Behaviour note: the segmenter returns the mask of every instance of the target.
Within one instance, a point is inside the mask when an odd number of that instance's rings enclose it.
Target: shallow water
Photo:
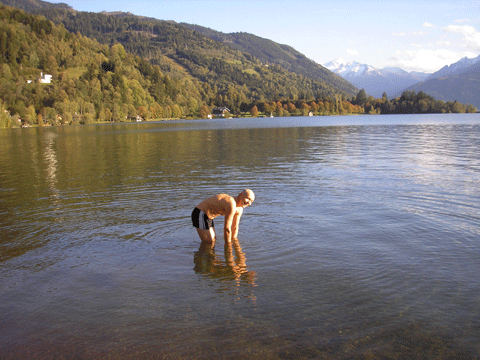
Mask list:
[[[0,358],[212,358],[321,358],[336,359],[393,358],[479,359],[480,355],[480,114],[465,115],[363,116],[194,121],[6,130],[0,132]],[[239,241],[227,248],[220,240],[213,249],[202,247],[189,219],[192,208],[207,196],[223,192],[234,195],[247,186],[256,192],[255,204],[245,210],[240,226]],[[222,220],[216,219],[216,227],[221,240]]]

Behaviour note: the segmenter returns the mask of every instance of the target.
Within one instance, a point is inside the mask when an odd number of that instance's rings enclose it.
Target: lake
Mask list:
[[[184,121],[1,130],[0,140],[0,359],[104,359],[109,358],[142,359],[309,359],[479,359],[480,353],[480,114],[456,115],[431,115],[307,117]],[[202,246],[189,218],[193,207],[205,198],[218,193],[237,194],[246,187],[255,191],[256,201],[243,212],[238,240],[226,247],[222,239],[223,218],[216,218],[217,243],[214,248]]]

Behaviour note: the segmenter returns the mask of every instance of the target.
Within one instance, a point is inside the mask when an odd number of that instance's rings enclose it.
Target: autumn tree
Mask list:
[[[300,110],[303,116],[307,116],[309,113],[311,109],[309,105],[305,103],[302,103],[300,107]]]
[[[290,101],[287,105],[287,110],[290,114],[294,114],[296,110],[296,106],[292,103]]]
[[[137,110],[137,114],[143,118],[145,120],[149,118],[149,113],[147,109],[148,108],[144,106],[140,106]]]
[[[254,106],[250,109],[250,115],[253,117],[258,117],[259,112],[257,107],[256,105]]]
[[[199,111],[199,117],[203,119],[206,119],[210,113],[210,111],[206,105],[202,105]]]

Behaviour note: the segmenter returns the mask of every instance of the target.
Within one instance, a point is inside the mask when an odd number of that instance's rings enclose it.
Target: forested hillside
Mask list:
[[[478,62],[456,74],[428,79],[409,88],[408,90],[418,91],[422,91],[432,95],[439,99],[456,99],[461,102],[472,104],[477,107],[480,107],[480,62]]]
[[[70,6],[64,3],[52,3],[40,0],[2,0],[1,3],[8,6],[18,8],[23,10],[27,12],[30,12],[41,9],[72,9]]]
[[[302,99],[311,100],[341,93],[345,96],[354,96],[357,90],[352,86],[348,87],[348,92],[338,88],[334,84],[320,79],[316,79],[287,70],[277,64],[266,64],[250,54],[218,42],[175,22],[158,20],[121,13],[88,13],[65,10],[43,10],[38,12],[54,22],[63,24],[67,30],[74,33],[79,32],[88,37],[97,39],[101,43],[110,45],[116,43],[121,43],[128,52],[142,57],[159,66],[164,73],[177,77],[190,76],[215,88],[225,97],[229,88],[241,98],[247,99],[251,102],[256,101],[289,99],[293,100]],[[235,112],[239,110],[240,105],[238,101],[225,104]]]
[[[207,85],[188,78],[176,79],[163,74],[158,67],[141,58],[127,53],[121,44],[116,44],[110,47],[81,35],[68,32],[63,26],[57,26],[44,18],[28,14],[16,9],[0,6],[0,98],[3,106],[12,115],[16,114],[29,124],[37,123],[39,115],[48,123],[90,122],[95,120],[120,121],[140,115],[144,117],[177,117],[198,114],[202,111],[202,105],[215,101],[216,93]],[[52,75],[52,83],[40,83],[39,79],[42,73]],[[5,123],[4,112],[2,110],[2,118]]]
[[[184,43],[185,50],[168,50],[179,62],[175,62],[165,54],[154,59],[164,68],[173,68],[167,74],[158,66],[143,58],[129,54],[121,44],[104,45],[79,33],[72,33],[66,30],[63,25],[56,25],[42,17],[32,15],[16,9],[0,5],[0,95],[2,110],[7,110],[12,115],[17,115],[27,124],[58,123],[86,123],[94,121],[123,121],[134,118],[138,115],[144,118],[155,118],[206,117],[214,106],[228,106],[233,112],[248,111],[257,104],[275,100],[287,108],[287,102],[296,102],[298,107],[290,106],[292,113],[298,114],[299,101],[316,100],[315,95],[328,102],[334,89],[311,81],[301,76],[286,72],[278,66],[264,67],[256,59],[239,61],[242,54],[230,48],[210,59],[206,67],[199,66],[204,58],[189,53],[187,48],[195,45]],[[41,73],[52,75],[51,83],[46,84],[39,81]],[[181,43],[182,37],[178,36],[174,38],[164,35],[165,42]],[[144,32],[131,32],[133,38],[146,36]],[[207,39],[213,44],[201,43],[215,51],[214,40]],[[8,126],[4,111],[1,112],[3,126]],[[289,98],[279,92],[282,88],[289,92]],[[216,66],[223,69],[222,73],[210,70]],[[212,87],[207,79],[217,79]],[[228,57],[233,55],[237,56],[237,60],[229,60]],[[151,51],[161,51],[161,47],[154,47]],[[197,73],[203,75],[195,78],[191,73]],[[118,18],[106,16],[115,22]],[[165,26],[177,26],[166,22]],[[317,89],[318,93],[313,95],[313,89]],[[284,115],[291,114],[285,109]]]
[[[355,94],[359,91],[351,84],[322,66],[309,59],[304,55],[287,45],[278,44],[271,40],[262,38],[252,34],[242,32],[225,34],[214,30],[196,25],[183,23],[181,24],[203,34],[214,40],[251,55],[263,62],[269,64],[277,64],[281,66],[285,69],[319,81],[323,81],[331,84],[346,93]]]
[[[21,10],[0,5],[0,127],[17,126],[21,123],[27,125],[86,123],[98,121],[130,121],[139,117],[146,119],[175,118],[205,118],[217,106],[227,106],[233,114],[258,116],[262,112],[268,116],[352,114],[371,113],[456,112],[474,111],[474,108],[455,103],[437,101],[425,94],[409,93],[395,100],[368,98],[363,90],[352,96],[328,84],[286,70],[278,64],[266,64],[250,54],[223,44],[176,23],[135,17],[125,14],[112,15],[80,13],[72,10],[49,9],[46,13],[60,21],[58,26],[44,17],[26,13]],[[90,36],[99,37],[103,44],[74,29],[81,29]],[[14,0],[38,4],[40,0]],[[69,32],[62,23],[71,28]]]
[[[384,92],[382,98],[367,97],[364,88],[358,94],[354,102],[358,106],[364,108],[366,113],[371,114],[400,114],[453,113],[472,113],[477,112],[477,108],[470,104],[465,104],[455,101],[448,101],[438,100],[422,91],[416,92],[412,90],[403,92],[400,97],[389,100]]]

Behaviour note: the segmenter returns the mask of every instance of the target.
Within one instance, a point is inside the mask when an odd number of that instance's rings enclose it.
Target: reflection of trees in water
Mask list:
[[[214,279],[221,281],[224,286],[219,290],[228,292],[232,291],[232,295],[240,295],[240,286],[246,286],[250,289],[255,286],[256,274],[254,271],[249,271],[246,262],[245,254],[242,250],[238,240],[232,240],[232,242],[224,244],[224,261],[220,256],[215,253],[215,244],[202,242],[198,251],[194,253],[194,261],[195,265],[194,270],[197,273],[206,275]],[[248,295],[242,294],[245,296],[255,300],[252,290]]]

